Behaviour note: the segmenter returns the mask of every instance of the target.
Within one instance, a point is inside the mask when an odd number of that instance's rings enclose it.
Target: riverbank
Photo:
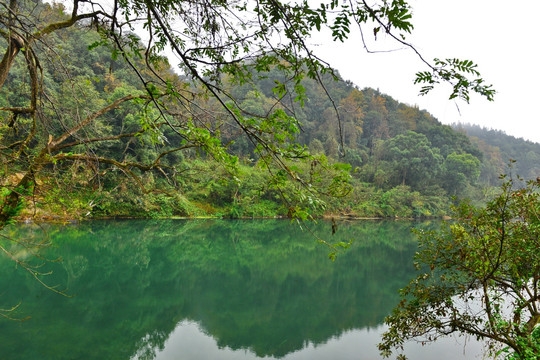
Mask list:
[[[403,185],[385,190],[370,184],[362,183],[355,180],[351,181],[352,190],[347,196],[298,199],[293,196],[294,192],[288,188],[280,192],[259,181],[250,178],[240,183],[216,183],[210,188],[203,186],[184,186],[183,191],[155,183],[156,190],[146,193],[132,183],[122,183],[110,189],[85,186],[76,186],[72,183],[67,186],[51,181],[40,181],[34,194],[25,198],[25,203],[17,217],[18,221],[33,221],[66,222],[90,219],[145,218],[226,218],[243,219],[304,217],[346,219],[421,219],[442,218],[449,215],[452,201],[444,191],[426,191],[421,193]]]
[[[164,216],[160,217],[120,215],[114,216],[95,216],[75,217],[75,216],[52,214],[30,215],[26,214],[21,216],[16,217],[15,221],[28,224],[33,223],[76,223],[94,220],[130,220],[153,219],[160,219],[187,220],[210,219],[224,219],[247,220],[280,219],[291,219],[285,215],[265,216],[246,216],[236,217],[217,215],[178,216]],[[369,221],[392,220],[406,221],[438,219],[445,220],[451,219],[448,215],[416,218],[412,217],[403,217],[391,216],[387,217],[377,216],[358,216],[347,214],[326,213],[319,216],[313,216],[314,221],[319,219],[331,221],[350,221],[365,220]]]

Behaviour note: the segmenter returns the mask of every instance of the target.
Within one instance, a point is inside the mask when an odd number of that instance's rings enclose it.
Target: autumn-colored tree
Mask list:
[[[398,113],[400,120],[407,124],[407,130],[410,130],[415,131],[417,127],[417,120],[420,116],[419,108],[415,107],[400,107],[402,108],[398,109]]]
[[[358,89],[353,89],[347,97],[343,98],[340,102],[339,109],[341,116],[341,120],[343,129],[343,133],[345,145],[351,148],[358,148],[358,142],[363,132],[363,123],[365,102],[362,94]]]

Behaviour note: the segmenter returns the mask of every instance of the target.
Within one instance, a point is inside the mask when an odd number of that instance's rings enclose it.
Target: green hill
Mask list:
[[[498,130],[490,129],[471,124],[454,124],[454,129],[463,132],[469,136],[471,140],[484,154],[484,160],[480,180],[485,183],[491,184],[495,184],[499,174],[506,173],[506,166],[511,159],[516,161],[513,165],[513,171],[517,174],[525,179],[535,179],[540,176],[540,144],[508,135],[502,131]]]
[[[66,134],[64,152],[51,155],[35,180],[37,197],[27,199],[27,216],[53,216],[57,217],[112,216],[153,217],[203,215],[241,217],[288,215],[304,208],[315,214],[379,217],[416,217],[445,215],[453,198],[477,197],[484,185],[493,185],[506,155],[514,154],[500,143],[498,153],[482,138],[470,140],[464,133],[442,124],[426,111],[402,103],[376,90],[364,89],[340,78],[338,72],[321,74],[321,82],[306,78],[300,82],[293,81],[278,63],[273,64],[243,80],[222,78],[230,104],[238,118],[233,118],[194,80],[174,72],[165,59],[153,56],[158,65],[154,73],[144,73],[143,57],[123,57],[89,23],[56,32],[33,49],[42,58],[43,88],[37,124],[21,112],[17,118],[9,111],[0,111],[0,133],[2,185],[7,192],[22,175],[31,159],[44,155],[42,149],[69,129],[99,113],[97,117],[75,135]],[[31,101],[24,58],[18,57],[0,94],[0,109],[21,106]],[[147,100],[143,88],[153,86],[151,81],[141,82],[142,75],[165,81],[185,91],[181,96],[190,97],[190,106],[163,98]],[[527,164],[519,163],[519,170],[529,171],[522,176],[531,177],[538,172],[537,150],[516,146],[515,151],[529,156]],[[62,19],[64,11],[61,5],[38,5],[47,16]],[[127,34],[126,41],[136,41],[134,34]],[[126,97],[137,98],[133,101],[118,102]],[[309,162],[305,146],[314,156]],[[160,167],[150,166],[159,160]],[[285,181],[292,176],[297,182]],[[273,158],[280,153],[284,158]]]

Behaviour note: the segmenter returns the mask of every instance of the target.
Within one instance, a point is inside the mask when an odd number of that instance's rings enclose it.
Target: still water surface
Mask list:
[[[342,223],[333,237],[329,223],[321,222],[311,227],[314,233],[332,242],[353,240],[352,247],[339,254],[335,262],[328,260],[328,248],[318,243],[312,234],[287,221],[271,220],[234,221],[220,220],[167,220],[153,221],[132,220],[128,221],[94,221],[78,225],[14,226],[6,234],[14,237],[37,238],[47,235],[52,242],[45,255],[51,259],[61,257],[61,262],[46,263],[43,268],[53,271],[46,282],[65,288],[70,297],[60,296],[45,289],[7,258],[0,258],[0,308],[6,308],[21,303],[15,316],[32,316],[28,321],[17,322],[0,319],[0,359],[187,359],[381,359],[375,347],[384,328],[383,320],[399,300],[397,292],[415,274],[411,263],[417,244],[409,229],[431,225],[405,222],[360,222]],[[480,344],[470,343],[464,348],[465,338],[453,339],[430,346],[408,345],[407,352],[411,359],[477,359],[481,351]]]

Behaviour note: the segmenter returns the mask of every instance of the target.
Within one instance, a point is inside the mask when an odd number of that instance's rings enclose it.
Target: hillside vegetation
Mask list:
[[[535,179],[540,176],[540,144],[518,138],[508,135],[502,131],[485,128],[477,125],[467,124],[459,124],[452,126],[457,130],[463,132],[469,136],[472,142],[481,150],[484,155],[484,159],[480,179],[481,182],[493,185],[497,184],[498,175],[505,172],[505,166],[511,159],[515,160],[514,171],[526,180]]]
[[[228,90],[245,119],[266,119],[250,126],[258,129],[260,136],[273,136],[273,140],[291,145],[285,168],[306,179],[314,179],[324,189],[315,196],[298,196],[295,188],[303,183],[285,183],[283,169],[273,168],[258,145],[230,125],[230,120],[212,97],[194,99],[192,108],[186,109],[172,102],[167,104],[169,112],[187,120],[183,129],[167,128],[164,133],[152,131],[148,119],[159,117],[158,110],[143,101],[119,104],[82,130],[101,142],[84,141],[73,138],[70,146],[88,155],[78,161],[72,152],[60,155],[75,160],[69,163],[52,163],[45,173],[36,179],[36,196],[27,199],[28,210],[21,216],[73,218],[126,216],[131,217],[209,216],[254,217],[286,216],[292,212],[290,203],[300,203],[316,215],[342,215],[360,217],[424,217],[445,215],[453,198],[471,197],[480,201],[486,193],[486,186],[494,186],[510,152],[502,144],[496,149],[477,134],[472,142],[467,135],[440,123],[426,111],[403,104],[376,90],[360,88],[335,74],[323,74],[323,86],[308,78],[299,83],[290,83],[278,63],[253,76],[252,84],[228,81]],[[55,33],[47,44],[36,48],[48,62],[42,63],[44,90],[41,117],[53,120],[36,129],[22,114],[16,122],[10,112],[0,110],[1,180],[6,189],[17,182],[24,164],[13,160],[14,155],[8,146],[27,134],[33,133],[32,143],[45,143],[107,104],[130,95],[137,96],[145,93],[136,72],[103,41],[99,33],[88,28],[71,27]],[[24,63],[19,57],[0,95],[0,107],[23,106],[30,99]],[[120,162],[148,163],[157,157],[164,166],[175,165],[173,173],[155,169],[147,172],[125,168],[121,171],[99,159],[116,159]],[[186,89],[186,93],[202,92],[190,78],[177,75],[163,58],[159,72],[154,75]],[[538,174],[538,160],[534,166],[522,162],[517,169],[527,178]],[[309,163],[294,161],[294,154],[302,157],[305,145],[317,157]],[[45,7],[52,17],[64,17],[62,6]],[[268,126],[296,134],[289,138],[278,132],[265,132]],[[532,162],[540,157],[537,146],[526,153]],[[211,134],[221,140],[214,148],[207,140]],[[336,180],[336,173],[348,184],[345,190]],[[278,120],[270,114],[279,109],[283,114]],[[225,153],[218,150],[222,144],[226,145]],[[298,124],[300,132],[291,131]]]

